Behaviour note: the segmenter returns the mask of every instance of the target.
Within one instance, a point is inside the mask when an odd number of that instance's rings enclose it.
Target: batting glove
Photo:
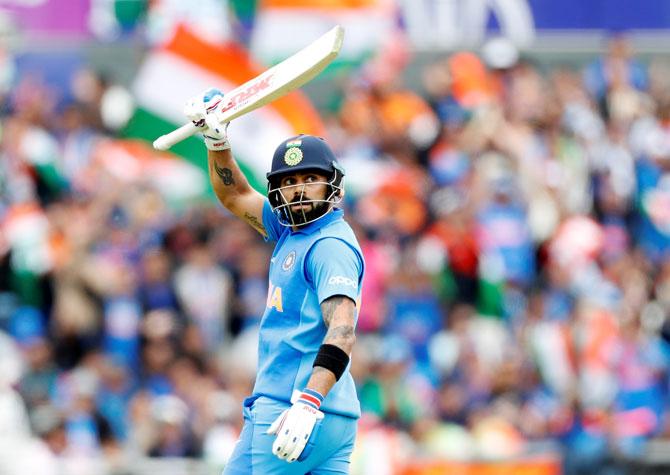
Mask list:
[[[298,459],[303,452],[318,421],[324,418],[324,414],[319,410],[323,397],[319,392],[306,388],[302,393],[296,392],[296,396],[292,398],[293,405],[284,411],[272,424],[266,433],[271,435],[276,433],[276,438],[273,444],[272,451],[278,458],[290,463]]]
[[[221,124],[217,121],[215,113],[218,107],[223,106],[223,93],[219,90],[214,88],[210,88],[203,93],[187,101],[184,109],[184,113],[193,123],[197,127],[201,129],[205,140],[206,147],[212,151],[220,151],[230,149],[230,145],[227,138],[227,128],[229,123]]]

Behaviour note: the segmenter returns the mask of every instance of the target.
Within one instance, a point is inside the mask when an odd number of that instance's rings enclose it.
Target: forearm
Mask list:
[[[320,367],[314,367],[311,375],[306,386],[306,388],[314,390],[318,392],[325,397],[335,384],[337,381],[334,374],[330,370]]]
[[[350,358],[355,341],[355,338],[353,326],[347,325],[343,325],[332,329],[336,332],[329,331],[323,341],[323,344],[330,344],[339,348],[344,351]],[[335,373],[329,369],[319,366],[314,366],[306,387],[317,391],[325,397],[337,381]],[[331,333],[340,333],[337,335],[331,335]]]
[[[236,216],[249,224],[263,236],[268,236],[263,224],[263,208],[265,199],[261,194],[251,187],[248,181],[233,158],[229,149],[221,151],[208,151],[208,164],[210,180],[217,197],[224,206]]]
[[[354,325],[354,318],[355,306],[352,300],[345,297],[338,297],[326,300],[322,305],[322,311],[324,315],[324,319],[328,326],[328,330],[323,340],[323,344],[335,345],[350,357],[356,340]],[[306,387],[317,391],[324,396],[328,393],[337,381],[336,375],[329,369],[315,365]]]
[[[263,224],[263,213],[265,197],[252,188],[233,157],[227,137],[228,123],[220,123],[215,112],[223,100],[223,93],[217,89],[211,88],[186,102],[185,115],[202,131],[205,143],[208,150],[208,166],[209,178],[214,192],[220,202],[233,214],[246,222],[266,238],[267,232]]]
[[[241,196],[253,191],[247,179],[232,156],[230,149],[222,151],[208,151],[209,177],[214,191],[217,197],[225,207],[229,209],[233,208],[236,200]]]

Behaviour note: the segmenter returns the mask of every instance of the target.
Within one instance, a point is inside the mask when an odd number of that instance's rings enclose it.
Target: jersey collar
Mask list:
[[[343,216],[343,210],[338,208],[334,208],[322,217],[313,222],[299,228],[295,231],[291,230],[291,234],[304,234],[308,235],[313,233],[333,222],[339,219]]]

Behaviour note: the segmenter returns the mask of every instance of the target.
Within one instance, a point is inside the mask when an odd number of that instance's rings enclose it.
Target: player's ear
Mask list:
[[[345,191],[344,188],[340,188],[336,190],[334,194],[334,204],[340,203],[343,199],[345,195]]]

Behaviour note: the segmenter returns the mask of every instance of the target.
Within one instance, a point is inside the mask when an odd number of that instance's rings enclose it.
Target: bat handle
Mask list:
[[[168,149],[174,145],[188,138],[197,133],[199,129],[194,124],[189,122],[173,131],[158,138],[153,143],[154,149],[163,151]]]

